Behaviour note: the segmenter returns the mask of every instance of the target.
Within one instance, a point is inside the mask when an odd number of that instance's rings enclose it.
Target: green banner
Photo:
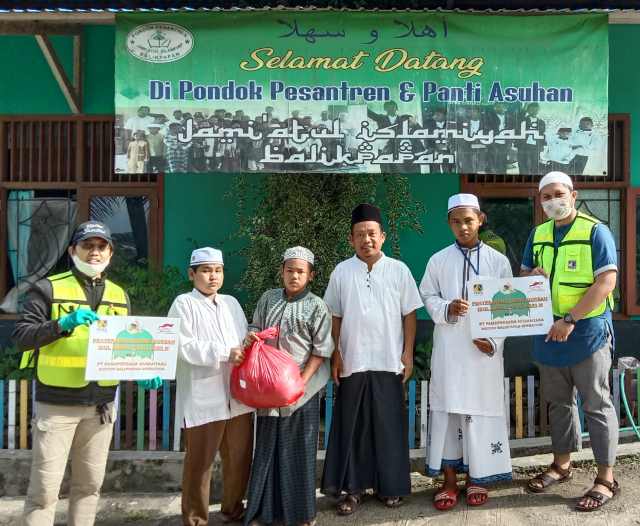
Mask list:
[[[425,12],[271,11],[117,15],[116,56],[116,171],[126,173],[173,172],[307,171],[330,172],[539,174],[558,169],[573,175],[605,175],[607,170],[608,60],[608,20],[606,15],[507,16]]]

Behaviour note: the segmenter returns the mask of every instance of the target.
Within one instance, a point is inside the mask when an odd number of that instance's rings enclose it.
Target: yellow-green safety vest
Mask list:
[[[554,316],[561,317],[570,312],[579,302],[594,282],[591,238],[594,227],[600,223],[597,219],[579,212],[570,228],[556,249],[554,243],[554,221],[550,220],[536,227],[532,243],[534,267],[542,267],[549,276],[551,288],[552,304]],[[589,318],[603,314],[608,304],[612,309],[614,297],[610,296],[584,317]]]
[[[72,388],[81,388],[88,385],[85,376],[89,330],[87,326],[82,325],[75,328],[69,335],[40,348],[35,359],[36,374],[39,381],[48,386]],[[52,296],[51,319],[56,320],[80,308],[90,308],[84,289],[72,272],[68,271],[48,278],[52,286]],[[105,280],[105,286],[102,300],[96,311],[99,315],[129,315],[126,295],[123,289],[109,280]],[[33,349],[23,353],[20,368],[33,367]],[[118,381],[99,381],[98,385],[105,387],[118,385]]]

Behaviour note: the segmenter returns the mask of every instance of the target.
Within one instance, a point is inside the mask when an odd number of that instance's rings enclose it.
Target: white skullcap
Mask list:
[[[204,247],[196,249],[192,252],[190,262],[190,266],[200,265],[205,264],[218,264],[223,265],[223,256],[220,250],[209,247]]]
[[[570,177],[566,174],[562,172],[558,171],[553,171],[548,173],[540,180],[539,187],[539,192],[546,186],[550,184],[559,183],[563,184],[567,186],[573,190],[573,183]]]
[[[451,196],[448,201],[448,212],[449,212],[456,208],[471,208],[475,209],[480,210],[479,202],[477,197],[472,194],[461,193]]]
[[[304,247],[300,246],[289,248],[284,252],[283,257],[283,262],[289,259],[300,259],[306,261],[312,265],[314,265],[314,254],[308,249]]]

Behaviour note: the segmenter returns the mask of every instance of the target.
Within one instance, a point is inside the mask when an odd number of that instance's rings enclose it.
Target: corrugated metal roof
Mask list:
[[[499,13],[512,12],[546,13],[551,12],[609,12],[613,10],[640,10],[640,0],[623,0],[607,1],[585,0],[543,0],[539,1],[523,0],[372,0],[318,0],[302,3],[298,0],[192,0],[188,2],[149,0],[136,1],[116,0],[105,0],[85,1],[81,0],[43,1],[0,0],[0,13],[66,13],[145,12],[180,11],[290,9],[306,10],[327,9],[384,10],[420,10],[424,9]]]

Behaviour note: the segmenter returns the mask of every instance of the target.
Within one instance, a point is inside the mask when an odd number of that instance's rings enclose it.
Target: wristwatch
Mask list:
[[[563,318],[562,318],[565,323],[574,325],[576,324],[576,320],[574,318],[571,313],[566,313],[568,314],[565,314]]]

